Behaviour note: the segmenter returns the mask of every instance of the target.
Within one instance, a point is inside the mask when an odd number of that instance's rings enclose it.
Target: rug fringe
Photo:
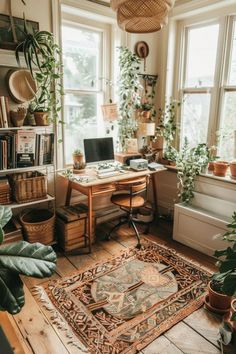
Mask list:
[[[42,286],[34,286],[31,290],[33,296],[37,297],[38,300],[42,303],[42,307],[43,307],[48,311],[51,313],[50,319],[52,322],[58,329],[63,331],[68,339],[68,340],[67,344],[75,347],[84,353],[89,353],[89,351],[81,346],[81,342],[77,341],[74,339],[75,335],[72,330],[67,323],[67,322],[64,321],[62,317],[55,308],[51,301],[50,300],[46,292]]]

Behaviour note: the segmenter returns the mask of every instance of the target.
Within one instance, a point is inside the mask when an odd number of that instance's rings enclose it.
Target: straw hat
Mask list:
[[[7,79],[8,87],[10,95],[15,102],[18,103],[23,103],[32,100],[34,97],[37,89],[35,80],[32,77],[29,70],[21,69],[19,70],[12,70],[8,71],[7,75]]]

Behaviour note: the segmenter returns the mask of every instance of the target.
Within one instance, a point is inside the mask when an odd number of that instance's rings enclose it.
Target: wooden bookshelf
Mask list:
[[[0,175],[6,175],[11,173],[24,172],[36,170],[44,170],[51,167],[54,167],[54,164],[47,164],[38,166],[23,167],[11,169],[8,169],[0,170]]]
[[[55,197],[50,195],[51,194],[47,194],[47,197],[43,199],[39,199],[34,201],[23,203],[17,203],[15,202],[10,204],[4,205],[2,206],[6,206],[11,208],[12,209],[20,208],[25,207],[42,203],[53,201],[55,200]]]

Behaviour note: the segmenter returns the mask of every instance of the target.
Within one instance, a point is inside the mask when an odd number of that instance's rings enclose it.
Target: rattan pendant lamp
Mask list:
[[[111,6],[113,10],[117,12],[117,22],[120,28],[126,32],[135,33],[149,33],[159,31],[163,26],[167,24],[168,18],[168,13],[174,5],[175,0],[111,0]]]

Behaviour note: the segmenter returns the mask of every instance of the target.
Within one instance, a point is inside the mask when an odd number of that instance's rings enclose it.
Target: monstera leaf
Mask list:
[[[20,242],[0,248],[0,268],[4,268],[16,273],[24,275],[29,276],[40,278],[51,276],[55,269],[56,265],[56,255],[52,248],[52,247],[43,245],[39,243],[30,244],[24,241],[20,241]]]
[[[6,207],[0,206],[0,245],[3,242],[4,236],[3,228],[11,218],[12,216],[12,212],[10,208],[8,207]]]
[[[14,314],[19,313],[24,304],[24,296],[23,283],[18,274],[14,273],[11,271],[7,269],[1,269],[0,267],[0,310],[8,311],[10,314]]]

